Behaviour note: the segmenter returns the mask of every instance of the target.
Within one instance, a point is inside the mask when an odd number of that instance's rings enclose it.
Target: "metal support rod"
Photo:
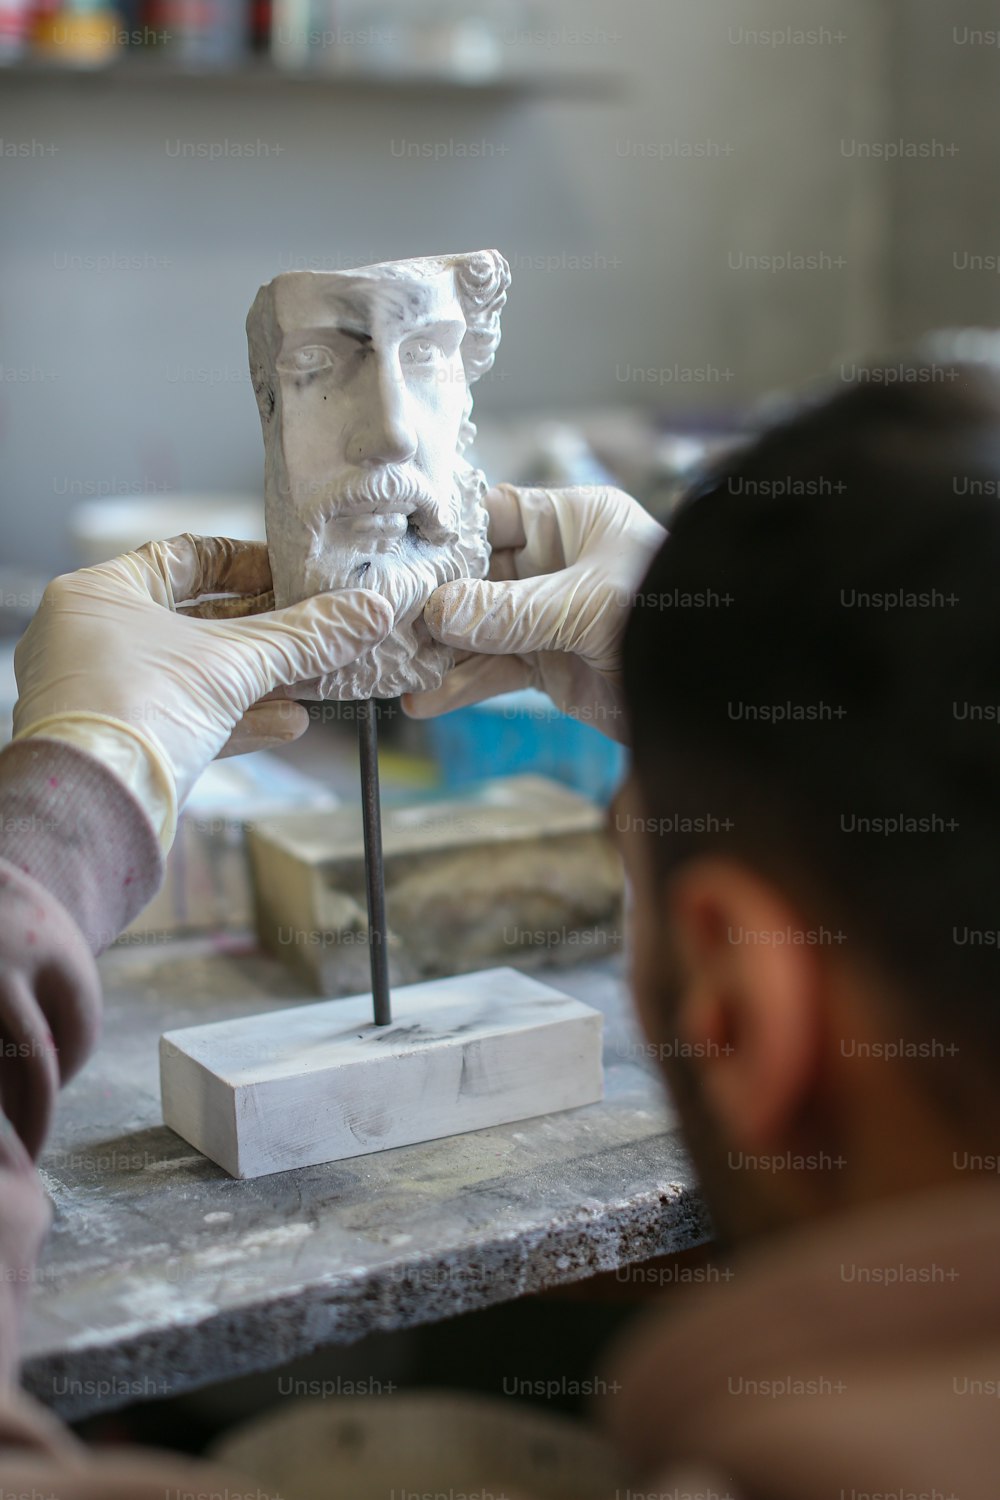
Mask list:
[[[388,971],[386,908],[381,825],[378,756],[378,717],[377,700],[358,703],[360,767],[368,913],[370,965],[375,1025],[391,1025],[391,1006]]]

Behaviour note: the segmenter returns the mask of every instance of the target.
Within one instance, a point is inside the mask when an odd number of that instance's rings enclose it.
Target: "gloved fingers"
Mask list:
[[[518,487],[503,484],[488,492],[485,502],[489,511],[489,540],[494,553],[507,552],[512,562],[511,571],[506,575],[520,578],[536,576],[563,568],[569,559],[563,544],[561,519],[565,508],[563,497],[571,492],[535,487]],[[491,565],[490,576],[494,577],[496,569]]]
[[[523,548],[526,540],[520,505],[521,491],[515,486],[504,483],[491,488],[483,499],[488,515],[488,538],[492,550],[499,551]]]
[[[270,562],[266,543],[218,537],[203,537],[186,533],[166,540],[149,542],[126,555],[129,560],[154,586],[150,591],[157,597],[156,580],[160,580],[165,597],[156,599],[172,609],[179,603],[194,601],[206,594],[230,594],[259,596],[271,589]]]
[[[551,489],[539,486],[520,488],[503,483],[488,492],[485,501],[489,514],[489,537],[491,548],[489,578],[493,581],[530,578],[561,570],[576,560],[583,551],[587,537],[604,512],[611,514],[635,504],[622,492],[600,487]]]
[[[260,669],[258,698],[277,687],[301,685],[346,665],[384,639],[393,626],[393,607],[383,596],[370,590],[356,589],[322,594],[267,614],[252,616],[238,622],[217,622],[207,627],[221,634],[232,634],[233,642],[256,648]]]
[[[514,581],[520,578],[519,563],[523,557],[522,553],[513,549],[495,550],[491,551],[487,577],[490,581],[499,582],[507,582]]]
[[[534,677],[531,664],[515,656],[493,657],[476,655],[468,657],[448,673],[439,687],[425,692],[405,694],[400,701],[407,716],[419,719],[431,718],[506,693],[517,691],[533,685]]]
[[[565,519],[590,521],[605,511],[611,513],[636,504],[624,492],[601,486],[581,486],[558,489],[541,486],[519,487],[505,483],[492,487],[483,500],[489,513],[489,539],[491,547],[497,550],[529,548],[545,556],[551,554],[553,544],[560,545],[560,522]],[[549,566],[565,566],[564,558]]]
[[[568,570],[556,575],[545,575],[509,583],[461,581],[443,585],[432,594],[423,615],[430,634],[443,643],[461,649],[497,655],[527,654],[539,650],[572,650],[580,580]]]
[[[280,700],[290,701],[300,699],[312,699],[321,697],[320,688],[321,678],[314,678],[309,680],[288,684],[282,684],[270,690],[261,701]]]
[[[611,572],[615,560],[635,549],[644,555],[637,568],[641,573],[665,537],[665,531],[627,492],[608,486],[581,486],[562,489],[528,488],[515,491],[524,540],[517,557],[517,576],[525,578],[568,567],[587,556]]]
[[[200,619],[227,619],[242,618],[251,615],[274,611],[274,594],[272,588],[264,592],[247,595],[227,595],[208,599],[196,604],[183,605],[176,609],[178,614]]]
[[[286,699],[261,701],[251,706],[235,726],[229,738],[218,754],[219,759],[258,750],[275,748],[299,738],[309,725],[309,712],[296,702]]]

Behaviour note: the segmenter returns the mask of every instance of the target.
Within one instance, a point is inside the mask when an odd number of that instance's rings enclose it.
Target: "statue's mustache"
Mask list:
[[[455,541],[458,534],[452,525],[446,523],[439,501],[419,472],[406,465],[385,465],[377,469],[352,471],[340,477],[325,491],[319,521],[321,525],[338,518],[364,515],[391,510],[404,512],[411,518],[413,526],[424,540],[439,545]]]

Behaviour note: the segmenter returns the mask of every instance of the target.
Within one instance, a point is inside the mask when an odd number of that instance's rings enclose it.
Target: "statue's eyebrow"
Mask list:
[[[467,324],[464,318],[441,318],[432,316],[402,329],[399,333],[399,341],[404,342],[412,337],[440,335],[455,331],[461,338],[467,330]],[[373,335],[365,329],[337,323],[334,331],[354,340],[366,348],[373,343]]]
[[[456,332],[460,338],[464,336],[468,326],[465,318],[445,318],[431,318],[422,323],[415,324],[412,328],[406,330],[402,342],[412,337],[440,335]]]
[[[348,324],[335,323],[331,325],[301,328],[289,331],[283,340],[282,353],[290,352],[309,345],[329,343],[332,336],[342,335],[365,347],[373,342],[371,333],[362,327]]]

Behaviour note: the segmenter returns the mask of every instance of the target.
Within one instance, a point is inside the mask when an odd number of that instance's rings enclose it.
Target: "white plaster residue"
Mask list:
[[[191,1288],[169,1279],[168,1267],[168,1280],[148,1279],[137,1276],[124,1279],[120,1287],[120,1302],[128,1308],[128,1316],[116,1324],[87,1326],[66,1338],[64,1348],[70,1349],[118,1345],[134,1337],[148,1335],[151,1328],[192,1324],[216,1314],[218,1310],[216,1299],[198,1293]]]
[[[244,1235],[230,1244],[210,1246],[200,1249],[185,1257],[185,1264],[190,1274],[248,1261],[273,1248],[296,1243],[308,1238],[314,1231],[314,1226],[306,1223],[292,1223]]]
[[[241,1243],[244,1247],[263,1249],[304,1239],[312,1235],[315,1229],[315,1225],[303,1222],[294,1222],[244,1236]]]
[[[272,1283],[270,1276],[251,1274],[248,1263],[268,1249],[304,1241],[313,1233],[314,1226],[302,1222],[268,1228],[245,1236],[232,1246],[218,1246],[168,1260],[162,1274],[150,1279],[137,1274],[122,1280],[118,1301],[128,1309],[127,1320],[112,1326],[92,1326],[66,1339],[67,1349],[121,1343],[138,1334],[148,1334],[151,1327],[192,1324],[217,1313],[227,1291],[231,1294],[235,1284],[245,1293],[258,1293]],[[224,1268],[235,1269],[236,1277],[221,1275],[216,1282],[213,1273]],[[282,1292],[292,1294],[296,1289],[282,1281]],[[203,1290],[209,1284],[215,1292]],[[200,1282],[202,1291],[194,1289]]]

